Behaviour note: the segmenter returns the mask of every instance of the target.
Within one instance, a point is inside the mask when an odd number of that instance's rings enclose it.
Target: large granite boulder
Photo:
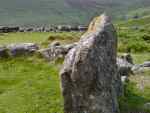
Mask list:
[[[11,56],[15,56],[28,55],[33,53],[39,49],[38,45],[37,45],[33,43],[20,43],[16,44],[11,44],[7,46],[7,48],[9,51],[9,55]]]
[[[121,80],[118,76],[117,71],[116,59],[117,47],[117,39],[116,32],[108,16],[102,15],[103,16],[96,17],[91,23],[89,27],[87,32],[82,36],[79,42],[75,47],[70,50],[65,59],[63,67],[60,73],[62,94],[63,94],[64,99],[64,112],[67,113],[119,113],[117,98],[116,85],[114,85],[118,83],[118,77]]]

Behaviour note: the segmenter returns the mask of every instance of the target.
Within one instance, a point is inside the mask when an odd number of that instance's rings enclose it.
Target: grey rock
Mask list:
[[[116,83],[118,84],[115,84],[116,88],[117,96],[121,96],[124,95],[124,83],[127,81],[130,74],[133,74],[132,68],[133,66],[134,65],[130,63],[133,63],[124,56],[122,57],[123,56],[117,58],[117,67],[118,69]],[[121,77],[121,81],[120,79]]]
[[[143,66],[138,64],[134,64],[136,65],[133,65],[132,69],[131,69],[134,74],[138,73],[143,72]]]
[[[64,31],[68,32],[71,31],[71,26],[69,25],[59,25],[58,27],[57,25],[57,30],[60,31]]]
[[[150,61],[146,61],[143,63],[143,67],[150,67]]]
[[[132,67],[132,70],[134,74],[142,73],[147,70],[150,70],[150,61],[146,61],[142,64],[137,64]]]
[[[116,79],[115,83],[116,81],[115,87],[117,94],[117,96],[122,96],[124,91],[123,90],[123,82],[121,80],[122,76],[128,76],[129,70],[128,66],[125,66],[129,63],[127,62],[123,59],[118,57],[116,60],[117,60],[117,64],[116,62],[117,66],[117,75]]]
[[[45,48],[47,49],[42,49],[38,50],[38,53],[43,57],[48,60],[51,60],[51,49],[49,48]]]
[[[56,59],[60,58],[64,58],[69,51],[69,50],[73,48],[78,44],[76,43],[64,45],[62,45],[58,42],[56,41],[52,43],[49,45],[49,48],[39,50],[38,52],[46,59],[50,61],[56,60]]]
[[[7,48],[9,51],[10,56],[18,56],[31,54],[38,50],[39,49],[38,45],[37,45],[33,43],[20,43],[18,44],[11,44],[7,46]]]
[[[68,54],[69,50],[70,50],[76,46],[77,46],[78,43],[74,43],[72,44],[68,44],[63,46],[67,52]]]
[[[118,113],[119,111],[117,99],[117,93],[115,87],[116,82],[118,78],[117,77],[116,52],[117,54],[117,41],[116,34],[115,30],[108,17],[104,15],[103,15],[93,20],[89,27],[89,29],[81,38],[77,46],[71,49],[67,55],[65,59],[63,67],[60,73],[62,94],[63,94],[64,99],[64,109],[65,113]]]
[[[64,58],[67,53],[67,51],[61,46],[55,46],[48,48],[39,50],[38,53],[42,54],[40,55],[42,56],[46,59],[50,61],[56,60],[56,59],[60,58]]]
[[[0,33],[5,33],[14,32],[18,32],[19,31],[19,27],[17,26],[12,26],[6,27],[8,26],[4,26],[0,27]]]
[[[118,73],[119,74],[122,76],[130,76],[128,75],[132,73],[132,70],[133,64],[129,63],[126,59],[123,59],[118,57],[117,59]]]
[[[145,102],[144,107],[145,109],[150,110],[150,102],[146,103]]]
[[[83,25],[79,25],[78,28],[79,31],[82,32],[87,30],[88,28],[88,27]]]
[[[133,59],[131,55],[132,54],[126,53],[125,53],[120,57],[123,59],[128,62],[128,63],[133,64]]]

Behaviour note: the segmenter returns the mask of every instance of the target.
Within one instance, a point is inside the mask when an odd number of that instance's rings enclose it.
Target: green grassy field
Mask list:
[[[49,63],[40,58],[37,58],[37,56],[33,56],[31,57],[20,57],[13,59],[10,58],[6,59],[0,59],[0,113],[63,113],[63,100],[61,96],[59,84],[59,70],[62,64],[57,62],[55,63]],[[146,72],[137,75],[133,75],[129,78],[130,82],[126,85],[125,96],[120,98],[120,105],[121,113],[126,113],[129,111],[146,111],[150,112],[143,107],[146,102],[150,102],[150,72]],[[72,32],[68,33],[20,33],[0,34],[0,45],[13,43],[28,42],[32,42],[37,43],[44,47],[45,46],[55,40],[61,41],[61,43],[69,43],[73,42],[78,41],[82,33],[75,33]],[[119,44],[124,41],[128,41],[128,43],[124,43],[128,46],[131,42],[136,40],[140,33],[139,31],[134,31],[134,34],[131,35],[132,31],[125,30],[123,31],[120,30],[119,34]],[[135,63],[142,63],[147,60],[150,60],[150,53],[146,51],[142,50],[143,51],[131,51],[131,56],[132,54]],[[144,87],[142,90],[139,86],[144,81]],[[119,51],[122,52],[126,52],[127,49]],[[121,49],[120,47],[117,49]],[[143,31],[146,32],[148,31]],[[146,43],[148,42],[143,42]]]
[[[126,84],[125,96],[121,98],[120,105],[121,110],[125,113],[130,111],[134,111],[139,112],[137,111],[143,112],[141,111],[145,112],[144,111],[148,113],[150,113],[150,108],[147,107],[147,108],[144,106],[145,104],[150,102],[150,71],[143,71],[145,72],[134,75],[130,76],[128,84]]]
[[[59,83],[58,69],[57,65],[59,64],[54,64],[48,63],[42,60],[43,59],[38,59],[34,57],[26,58],[20,57],[22,58],[10,59],[0,60],[0,113],[61,113],[62,111],[63,106],[62,99],[60,92]]]
[[[40,45],[45,45],[51,43],[52,41],[56,41],[56,40],[61,42],[62,43],[69,43],[77,41],[80,37],[82,33],[83,32],[62,32],[58,33],[60,32],[56,33],[52,32],[51,33],[43,32],[35,32],[21,33],[17,32],[19,33],[3,33],[5,34],[1,33],[0,36],[0,45],[6,45],[12,43],[29,43],[31,42],[36,43]]]
[[[49,63],[45,61],[34,56],[33,57],[29,57],[23,58],[23,57],[12,59],[4,59],[0,60],[0,112],[3,113],[58,113],[62,113],[63,107],[63,100],[60,92],[59,75],[58,73],[61,66],[61,64],[57,63]],[[145,103],[150,101],[150,83],[149,85],[150,79],[150,72],[146,72],[138,75],[131,76],[130,79],[130,83],[127,85],[126,90],[125,96],[121,98],[120,104],[121,112],[126,113],[124,111],[144,110],[143,106]],[[135,60],[136,63],[140,63],[148,59],[150,59],[150,54],[134,54],[133,56]],[[141,90],[137,85],[140,84],[142,80],[148,80],[145,84],[144,89]],[[139,60],[138,59],[142,57],[142,58],[143,59]]]
[[[48,33],[3,33],[5,34],[0,34],[0,44],[6,44],[15,43],[26,42],[30,42],[39,43],[43,42],[47,39],[50,34]]]

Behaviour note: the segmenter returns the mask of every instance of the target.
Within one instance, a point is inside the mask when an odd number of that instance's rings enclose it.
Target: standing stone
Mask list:
[[[119,111],[117,99],[117,95],[115,87],[115,81],[117,74],[116,54],[117,52],[117,39],[116,32],[108,16],[102,15],[103,16],[96,17],[91,23],[89,27],[87,32],[82,36],[78,44],[74,48],[70,50],[65,59],[63,68],[62,69],[60,73],[62,94],[63,94],[64,99],[64,112],[67,113],[118,113]]]

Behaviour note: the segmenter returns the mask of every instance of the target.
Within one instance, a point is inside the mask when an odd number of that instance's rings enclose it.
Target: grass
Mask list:
[[[130,26],[132,27],[133,26],[138,26],[149,25],[150,20],[150,16],[148,15],[149,16],[145,16],[138,19],[131,19],[126,22],[122,24],[119,25],[124,26],[128,26],[126,27]]]
[[[49,33],[45,32],[46,33],[42,32],[43,33],[39,32],[33,32],[25,33],[21,33],[17,32],[19,33],[8,33],[0,34],[0,45],[6,45],[12,43],[23,43],[27,42],[26,43],[30,42],[35,43],[42,45],[43,45],[47,44],[46,45],[52,42],[52,41],[56,41],[56,40],[61,42],[62,43],[69,43],[74,42],[78,40],[82,33],[83,32],[60,32],[56,33],[52,32]]]
[[[122,113],[129,113],[133,112],[137,113],[142,112],[150,113],[150,109],[144,107],[144,104],[148,103],[149,101],[150,103],[150,70],[148,70],[134,75],[132,75],[129,77],[129,81],[125,84],[125,92],[124,96],[119,99],[120,106],[121,112]],[[132,54],[133,60],[134,58],[134,63],[139,64],[140,64],[147,60],[150,60],[150,53],[140,53],[136,54]]]
[[[121,52],[128,52],[137,53],[150,52],[150,29],[148,27],[140,29],[136,29],[128,27],[119,27],[119,29],[117,29],[118,33],[118,51]]]
[[[38,32],[40,33],[36,32],[38,33],[34,33],[30,32],[32,33],[8,33],[0,34],[0,44],[5,44],[3,45],[13,43],[17,43],[24,42],[22,43],[27,42],[27,43],[30,42],[39,43],[45,41],[48,37],[50,34],[48,33],[42,33]]]
[[[145,71],[145,72],[138,74],[137,74],[133,76],[133,75],[129,77],[129,81],[125,86],[125,92],[124,96],[120,98],[120,105],[121,113],[130,113],[131,111],[134,112],[143,112],[150,113],[150,108],[145,108],[144,106],[145,104],[150,102],[150,71]]]
[[[30,57],[20,57],[12,59],[11,58],[7,59],[1,59],[0,62],[0,113],[62,113],[63,105],[63,100],[60,93],[59,80],[58,74],[60,65],[62,62],[61,58],[57,63],[49,63],[39,58],[34,56]],[[150,111],[146,110],[143,106],[146,102],[150,102],[150,72],[146,72],[135,75],[132,75],[129,79],[131,80],[126,84],[125,91],[125,95],[119,99],[120,105],[121,113],[127,113],[131,111],[147,111],[150,113]],[[142,30],[132,30],[128,28],[124,29],[118,30],[119,41],[118,48],[119,52],[127,52],[130,48],[132,57],[133,55],[134,63],[138,64],[142,63],[147,60],[150,60],[149,45],[149,30],[146,29]],[[59,41],[64,44],[65,43],[71,43],[77,41],[82,34],[83,33],[71,32],[67,33],[66,31],[62,33],[18,33],[0,34],[0,45],[6,45],[11,43],[30,42],[36,43],[44,47],[53,41]],[[139,86],[143,85],[144,80],[144,87],[142,90]],[[135,42],[139,42],[136,45]],[[144,47],[149,47],[147,48]]]
[[[134,58],[134,63],[139,64],[141,64],[145,61],[150,61],[150,53],[139,53],[135,54],[132,54],[133,60]]]
[[[52,64],[44,62],[43,60],[32,57],[30,58],[25,58],[21,57],[21,58],[10,59],[0,60],[0,112],[3,113],[57,113],[55,112],[60,113],[62,112],[62,98],[60,92],[59,84],[58,69],[56,64]]]
[[[62,113],[63,111],[63,100],[60,91],[59,78],[58,74],[60,66],[61,66],[62,60],[59,61],[55,63],[49,63],[41,59],[34,56],[30,57],[19,57],[14,59],[8,58],[10,59],[1,59],[0,62],[0,109],[1,113],[56,113]],[[150,76],[150,72],[147,72],[136,75],[130,77],[130,81],[126,86],[125,96],[120,98],[120,105],[121,113],[128,113],[128,111],[146,111],[143,106],[145,103],[150,101]],[[150,55],[145,53],[146,54],[132,54],[133,58],[134,58],[136,63],[140,63],[150,58]],[[141,90],[139,86],[144,80],[144,89]],[[138,60],[138,59],[142,57],[142,59]]]

